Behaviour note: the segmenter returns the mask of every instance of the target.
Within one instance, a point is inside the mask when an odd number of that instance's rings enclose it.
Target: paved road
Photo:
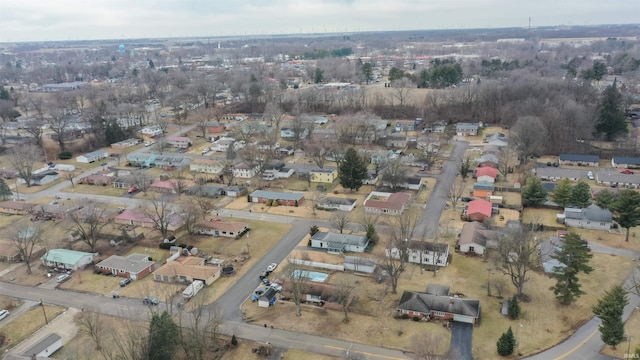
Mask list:
[[[458,173],[460,164],[463,158],[465,152],[468,146],[468,142],[456,141],[449,158],[444,165],[442,173],[437,177],[437,181],[435,186],[420,218],[419,225],[415,227],[414,234],[421,236],[423,233],[428,240],[436,237],[438,231],[440,219],[445,207],[451,185],[455,180]]]

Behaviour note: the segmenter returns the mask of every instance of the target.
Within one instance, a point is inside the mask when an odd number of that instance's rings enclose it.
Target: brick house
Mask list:
[[[411,195],[407,193],[395,193],[377,192],[375,191],[370,193],[364,202],[365,212],[380,214],[390,214],[395,215],[402,214],[407,207],[408,207],[411,200]]]
[[[155,263],[148,255],[135,253],[125,257],[123,256],[113,255],[95,265],[95,271],[105,274],[110,274],[121,277],[137,280],[142,278],[153,272],[155,267]]]
[[[397,307],[397,312],[400,316],[405,315],[411,318],[415,318],[428,321],[434,319],[447,320],[451,320],[465,323],[476,324],[480,316],[480,301],[471,299],[450,296],[448,286],[444,286],[435,288],[430,285],[424,293],[420,292],[404,291]]]
[[[255,190],[255,191],[248,195],[250,202],[259,203],[264,203],[268,201],[276,201],[280,205],[293,206],[297,206],[303,202],[304,198],[304,193],[280,192],[259,190]]]

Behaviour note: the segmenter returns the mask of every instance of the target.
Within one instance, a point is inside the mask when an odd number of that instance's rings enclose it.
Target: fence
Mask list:
[[[342,265],[337,265],[319,262],[315,262],[306,260],[293,259],[289,259],[289,261],[293,264],[307,266],[311,267],[327,269],[332,270],[344,271],[344,266]]]

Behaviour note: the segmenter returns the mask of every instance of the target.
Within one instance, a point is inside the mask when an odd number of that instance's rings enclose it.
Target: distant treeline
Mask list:
[[[330,57],[344,57],[352,54],[352,48],[348,47],[343,48],[330,50],[320,49],[314,49],[313,51],[304,53],[303,56],[306,59],[320,59]]]

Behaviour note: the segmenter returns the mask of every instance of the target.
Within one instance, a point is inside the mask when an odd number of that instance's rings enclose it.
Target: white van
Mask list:
[[[60,283],[67,281],[71,276],[67,274],[63,274],[57,277],[57,282]]]
[[[197,294],[204,286],[204,282],[200,280],[195,280],[184,290],[182,294],[184,298],[191,298]]]
[[[0,320],[1,320],[5,318],[10,314],[8,310],[4,309],[6,310],[1,310],[0,313]]]

